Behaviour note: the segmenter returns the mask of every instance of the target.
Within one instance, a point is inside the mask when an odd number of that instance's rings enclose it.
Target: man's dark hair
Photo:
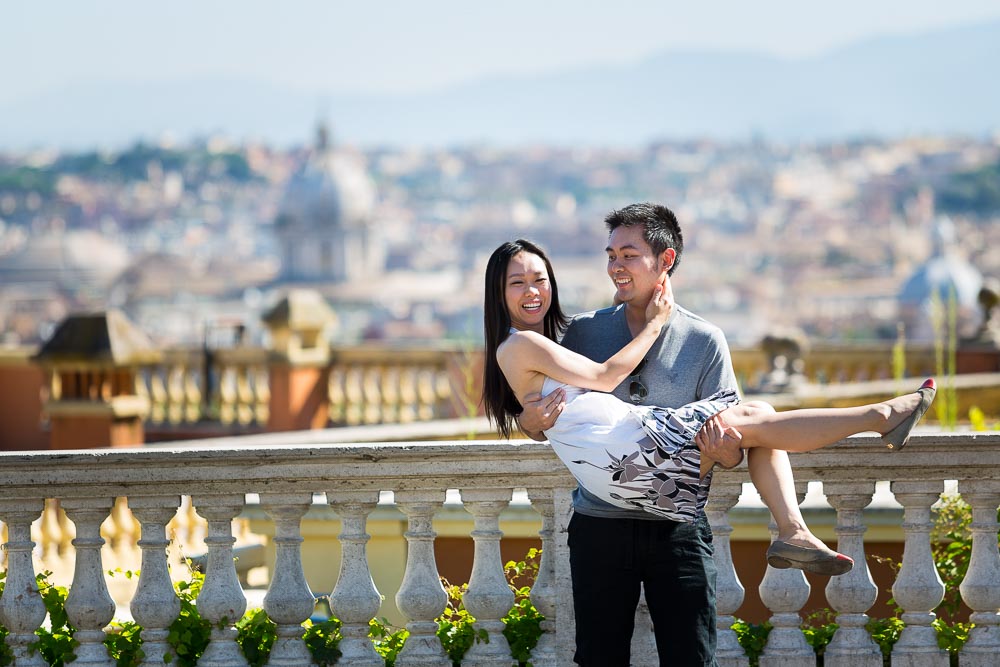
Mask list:
[[[665,206],[648,203],[637,203],[613,211],[606,216],[605,221],[609,234],[620,227],[627,227],[641,226],[643,230],[643,238],[657,256],[669,248],[675,249],[676,257],[667,275],[673,275],[680,262],[683,249],[683,236],[676,217],[672,211]]]

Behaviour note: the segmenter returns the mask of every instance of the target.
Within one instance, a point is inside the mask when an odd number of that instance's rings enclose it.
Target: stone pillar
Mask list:
[[[802,571],[794,568],[778,569],[768,566],[759,588],[760,598],[772,613],[770,620],[773,626],[760,660],[761,667],[814,667],[816,658],[814,651],[806,641],[801,629],[800,609],[807,603],[812,588]],[[797,502],[802,503],[808,486],[804,481],[796,483]],[[772,516],[769,526],[773,541],[777,536],[777,526]]]
[[[849,573],[831,578],[826,588],[827,601],[837,613],[836,621],[840,626],[826,649],[824,663],[828,667],[881,667],[883,663],[880,649],[864,628],[869,619],[867,612],[877,599],[877,590],[867,566],[863,538],[866,528],[862,521],[862,509],[870,504],[874,491],[874,482],[828,482],[823,485],[829,501],[837,511],[838,551],[852,558],[855,566]]]
[[[728,513],[737,503],[742,491],[742,483],[738,481],[726,482],[716,478],[713,483],[706,508],[706,514],[714,537],[714,558],[718,572],[716,592],[717,604],[717,645],[716,658],[720,667],[747,667],[749,661],[732,628],[735,621],[734,614],[744,601],[745,590],[736,573],[731,552],[730,536],[733,530],[728,518]]]
[[[2,499],[0,503],[0,518],[8,527],[8,541],[3,545],[8,554],[7,575],[3,594],[0,598],[0,620],[9,633],[6,640],[13,655],[13,664],[17,667],[46,667],[46,662],[37,651],[30,648],[38,639],[35,633],[45,619],[47,612],[37,586],[32,554],[35,544],[31,539],[31,523],[42,514],[45,502],[41,499]]]
[[[336,323],[336,317],[320,293],[310,290],[294,290],[262,317],[272,337],[272,351],[268,370],[270,395],[268,429],[273,432],[325,428],[329,415],[329,373],[330,349],[325,337],[328,329]]]
[[[51,423],[50,449],[133,446],[144,442],[143,422],[149,411],[149,398],[135,394],[136,378],[139,366],[159,362],[160,354],[145,335],[140,331],[119,311],[111,310],[102,313],[71,316],[64,320],[34,358],[50,377],[50,395],[45,407]]]
[[[338,537],[341,543],[341,566],[337,583],[330,597],[331,609],[342,622],[341,659],[347,664],[363,667],[382,667],[384,661],[377,653],[368,635],[369,622],[377,613],[380,606],[381,597],[373,581],[367,559],[366,545],[371,536],[366,531],[367,518],[377,505],[379,492],[374,491],[333,491],[326,493],[330,504],[341,517],[342,531]]]
[[[246,609],[247,603],[242,591],[233,558],[232,520],[241,512],[244,504],[244,495],[198,495],[192,498],[198,514],[208,521],[208,536],[204,539],[208,550],[206,574],[203,586],[196,603],[199,614],[212,623],[211,640],[197,664],[207,667],[246,667],[247,663],[236,641],[236,631],[234,624],[241,619]]]
[[[998,524],[997,519],[997,508],[1000,503],[1000,480],[964,480],[959,482],[959,491],[972,508],[972,520],[971,529],[973,537],[972,552],[967,573],[959,588],[964,602],[972,611],[969,620],[977,626],[970,631],[969,638],[960,653],[960,664],[964,667],[985,667],[995,665],[1000,661],[1000,592],[1000,554],[997,543]]]
[[[904,506],[904,520],[903,527],[905,538],[903,561],[892,588],[893,598],[903,610],[902,619],[906,625],[892,651],[892,662],[895,667],[947,667],[949,663],[948,652],[938,647],[936,633],[931,624],[937,616],[932,611],[943,599],[945,589],[936,569],[930,547],[931,507],[940,497],[943,482],[894,482],[890,486],[896,500]]]
[[[530,598],[533,605],[546,619],[540,623],[542,634],[531,655],[531,662],[538,667],[553,667],[558,664],[557,644],[556,640],[557,596],[555,577],[555,557],[553,536],[554,530],[554,503],[552,489],[529,489],[528,493],[533,509],[542,516],[542,526],[539,532],[542,544],[542,553],[537,576],[530,593]]]
[[[441,615],[447,606],[447,595],[441,583],[434,554],[434,541],[436,534],[433,528],[433,514],[442,506],[445,495],[443,491],[396,491],[395,498],[396,504],[407,517],[407,530],[405,534],[408,550],[403,580],[396,597],[397,608],[409,619],[406,627],[410,634],[396,661],[397,667],[423,666],[450,667],[451,662],[436,635],[437,625],[434,619]]]
[[[506,579],[500,552],[500,541],[503,534],[499,528],[499,515],[508,506],[513,492],[509,489],[480,489],[462,490],[462,499],[467,511],[474,516],[474,529],[471,534],[474,540],[474,561],[468,589],[463,596],[464,607],[477,619],[476,627],[487,632],[487,641],[475,641],[465,657],[472,664],[488,667],[509,667],[511,663],[510,646],[502,633],[504,625],[500,619],[510,611],[514,603],[514,595]]]
[[[74,574],[65,606],[68,619],[76,629],[74,637],[80,644],[75,651],[76,657],[73,664],[109,665],[111,661],[104,643],[105,635],[103,629],[112,621],[115,610],[115,604],[107,589],[101,555],[101,548],[105,542],[100,535],[100,526],[108,516],[113,503],[112,498],[62,498],[61,505],[67,516],[75,524],[77,537],[71,541],[76,550]]]
[[[310,617],[315,606],[315,598],[306,580],[301,559],[301,538],[300,522],[312,503],[312,493],[291,494],[261,493],[260,497],[262,507],[275,522],[275,533],[276,555],[273,573],[263,604],[268,617],[277,624],[276,637],[268,662],[269,666],[287,665],[291,666],[312,665],[311,656],[302,638],[303,632],[302,624]]]
[[[166,535],[166,525],[175,515],[180,504],[179,496],[129,496],[129,508],[141,525],[142,534],[138,544],[142,552],[141,568],[137,590],[130,603],[130,610],[133,617],[143,628],[141,634],[144,657],[140,667],[155,667],[177,659],[167,641],[169,628],[180,612],[180,602],[175,591],[169,574],[166,549],[170,545]]]
[[[576,630],[568,540],[568,527],[572,513],[572,488],[566,487],[553,488],[554,520],[553,548],[555,559],[555,571],[557,598],[556,636],[558,657],[557,665],[572,665],[576,642]]]

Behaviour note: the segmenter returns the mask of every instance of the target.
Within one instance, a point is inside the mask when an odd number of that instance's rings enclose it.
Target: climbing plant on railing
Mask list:
[[[961,620],[961,601],[958,587],[967,573],[971,554],[971,510],[958,496],[945,496],[938,507],[932,532],[932,547],[935,563],[946,590],[934,624],[940,646],[949,651],[952,665],[957,665],[958,652],[968,638],[971,625]],[[507,562],[504,573],[515,596],[515,604],[504,618],[504,635],[510,645],[512,658],[521,666],[530,665],[530,653],[541,636],[543,618],[528,598],[540,564],[541,550],[531,549],[523,560]],[[211,624],[198,614],[196,600],[205,578],[201,573],[191,572],[189,580],[174,584],[182,610],[169,629],[169,641],[179,667],[194,667],[209,642]],[[31,646],[52,666],[63,667],[74,660],[78,643],[64,608],[68,590],[49,581],[50,572],[42,572],[35,577],[49,616],[48,627],[36,630],[38,640]],[[487,640],[485,633],[475,627],[475,619],[464,608],[461,598],[468,586],[445,583],[449,598],[447,609],[438,620],[438,637],[455,666],[475,642]],[[265,665],[276,637],[276,627],[263,609],[252,609],[236,624],[237,641],[251,667]],[[321,622],[306,622],[302,637],[316,665],[323,667],[335,664],[340,655],[340,621],[332,617]],[[118,667],[135,667],[143,660],[141,627],[133,622],[113,623],[108,629],[105,645]],[[383,618],[370,621],[369,634],[377,653],[392,667],[409,634],[406,630],[394,627]],[[810,614],[801,624],[805,639],[820,657],[838,628],[833,611],[826,609]],[[896,612],[890,618],[870,620],[866,628],[882,651],[886,665],[903,628],[902,611],[890,600]],[[759,664],[771,627],[769,623],[755,624],[738,619],[732,626],[753,667]],[[6,643],[7,630],[0,625],[0,667],[11,664],[14,656]],[[900,564],[889,559],[878,558],[898,571]],[[0,571],[0,596],[6,574]]]
[[[542,617],[532,605],[528,596],[538,568],[541,550],[531,549],[524,560],[506,563],[505,570],[510,585],[515,594],[515,605],[503,619],[505,626],[504,634],[510,644],[512,657],[521,665],[529,665],[530,652],[540,637]],[[192,570],[189,579],[174,583],[181,612],[169,628],[168,642],[174,653],[175,664],[181,667],[194,667],[210,641],[211,624],[198,613],[196,601],[204,582],[204,574]],[[68,589],[50,582],[51,572],[45,571],[35,577],[49,617],[48,627],[36,630],[37,641],[30,646],[51,666],[62,667],[73,662],[78,642],[74,639],[75,629],[70,623],[65,610]],[[487,639],[485,633],[474,627],[475,619],[463,608],[461,597],[468,585],[453,586],[445,582],[449,597],[448,608],[437,620],[439,637],[446,652],[457,666],[474,642]],[[266,664],[277,635],[276,626],[262,608],[248,610],[235,625],[237,632],[236,640],[251,667],[260,667]],[[303,631],[303,640],[315,664],[324,667],[335,664],[341,653],[339,649],[341,621],[333,617],[321,622],[306,621]],[[133,621],[110,624],[104,642],[117,667],[136,667],[143,659],[141,626]],[[405,629],[395,628],[385,618],[375,618],[369,623],[369,635],[376,651],[385,661],[386,667],[392,667],[409,634]],[[0,667],[11,664],[14,656],[6,642],[7,630],[0,625]],[[136,572],[108,571],[109,576],[136,576]],[[0,595],[6,573],[0,571]]]

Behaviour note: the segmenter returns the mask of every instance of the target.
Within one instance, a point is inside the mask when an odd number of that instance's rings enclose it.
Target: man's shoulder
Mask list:
[[[688,330],[689,333],[724,340],[724,335],[722,331],[719,327],[700,316],[678,305],[676,307],[677,313],[675,321],[671,326],[678,325]]]
[[[618,305],[607,307],[602,309],[585,312],[574,315],[571,319],[571,324],[582,324],[601,323],[620,315],[620,313],[624,306]]]
[[[605,308],[577,314],[571,318],[567,331],[573,335],[577,335],[585,332],[588,336],[595,331],[607,331],[610,323],[617,318],[622,317],[622,312],[623,306],[613,306]]]

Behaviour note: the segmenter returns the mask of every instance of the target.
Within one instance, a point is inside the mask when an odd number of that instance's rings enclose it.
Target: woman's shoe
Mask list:
[[[767,561],[770,566],[779,569],[795,568],[822,575],[833,576],[844,574],[852,569],[854,561],[847,556],[826,548],[808,547],[796,545],[780,540],[775,540],[767,550]]]
[[[933,378],[928,378],[917,391],[921,396],[921,400],[916,409],[897,426],[882,436],[882,440],[890,450],[900,450],[906,445],[913,428],[927,410],[934,399],[936,392],[936,386]]]

